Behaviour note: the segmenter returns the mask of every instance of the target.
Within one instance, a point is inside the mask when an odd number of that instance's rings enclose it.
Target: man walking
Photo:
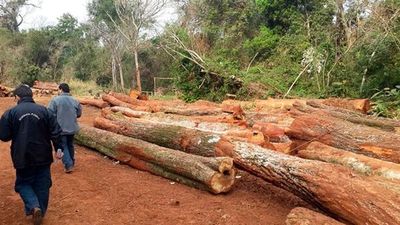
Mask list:
[[[62,145],[64,154],[62,159],[65,169],[65,173],[70,173],[73,171],[75,163],[73,142],[75,133],[78,132],[79,128],[77,121],[77,118],[81,117],[82,109],[80,103],[71,96],[70,91],[69,85],[65,83],[61,83],[59,86],[59,96],[54,97],[49,103],[48,108],[56,117],[59,124],[62,130],[61,137]]]
[[[50,169],[50,165],[53,161],[51,141],[56,149],[61,149],[60,140],[61,130],[53,114],[48,111],[46,107],[36,104],[33,99],[33,95],[31,89],[26,85],[20,85],[14,91],[15,98],[18,102],[16,106],[6,111],[2,116],[0,120],[0,140],[4,141],[8,141],[12,140],[11,147],[11,155],[16,174],[15,191],[20,194],[25,206],[25,214],[33,216],[33,223],[36,225],[41,224],[42,218],[45,214],[48,206],[49,196],[49,191],[52,184]],[[58,151],[58,158],[62,158],[61,151]]]

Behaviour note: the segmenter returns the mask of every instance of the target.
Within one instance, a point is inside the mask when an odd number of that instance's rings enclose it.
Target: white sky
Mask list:
[[[79,20],[79,22],[84,22],[88,19],[86,6],[90,0],[33,0],[29,1],[39,6],[39,8],[30,7],[24,10],[23,14],[24,15],[24,20],[20,27],[22,29],[37,28],[49,25],[54,25],[57,23],[57,19],[65,13],[69,13]]]
[[[88,18],[87,11],[87,4],[92,0],[31,0],[30,2],[40,7],[37,8],[31,7],[26,8],[22,13],[24,16],[24,20],[20,27],[21,30],[33,28],[38,28],[50,25],[55,25],[58,21],[57,19],[61,17],[65,13],[69,13],[76,18],[77,18],[80,23],[86,22]],[[172,7],[168,7],[161,14],[158,20],[161,25],[165,24],[166,22],[176,18],[177,16],[176,11]]]

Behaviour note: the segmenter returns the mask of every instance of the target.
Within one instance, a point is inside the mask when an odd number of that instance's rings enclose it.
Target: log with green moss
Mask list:
[[[217,193],[228,192],[234,183],[235,173],[233,166],[233,159],[226,157],[208,158],[189,154],[158,146],[144,141],[131,138],[95,128],[86,126],[82,126],[81,130],[75,137],[79,144],[95,149],[102,153],[134,167],[140,169],[171,179],[203,189],[206,188],[213,193]]]
[[[220,155],[229,156],[233,158],[237,166],[263,179],[296,195],[335,218],[339,218],[352,224],[400,224],[400,196],[397,187],[388,181],[364,176],[354,173],[351,169],[341,166],[314,160],[308,160],[269,150],[253,144],[235,141],[223,138],[218,143],[216,152]]]

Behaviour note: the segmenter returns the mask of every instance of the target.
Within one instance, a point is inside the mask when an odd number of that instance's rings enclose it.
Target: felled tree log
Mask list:
[[[255,175],[302,198],[306,201],[330,215],[338,217],[353,224],[400,224],[400,195],[384,182],[378,182],[374,179],[358,175],[351,170],[345,167],[323,162],[312,160],[307,160],[277,152],[272,151],[253,144],[229,140],[225,139],[221,139],[217,146],[217,154],[232,157],[238,166]]]
[[[188,106],[180,107],[168,107],[164,106],[161,110],[162,112],[167,113],[181,115],[188,116],[192,116],[211,115],[220,114],[223,112],[221,108],[210,107],[198,106],[194,106],[186,105]]]
[[[339,149],[317,142],[312,142],[304,149],[298,151],[298,156],[308,159],[318,160],[331,163],[338,164],[345,166],[363,175],[370,176],[374,176],[386,178],[390,180],[395,180],[400,181],[400,164],[393,163],[385,161],[346,151]]]
[[[189,154],[162,147],[142,141],[95,128],[86,126],[82,126],[79,132],[76,136],[77,141],[81,144],[95,149],[107,155],[134,167],[140,169],[178,181],[185,180],[185,184],[188,184],[188,180],[195,182],[190,182],[193,186],[197,183],[203,184],[200,188],[208,187],[206,188],[213,193],[217,193],[228,192],[231,188],[234,182],[235,174],[233,167],[233,160],[227,157],[209,158]]]
[[[206,127],[210,124],[213,124],[216,129],[222,131],[239,127],[247,127],[246,121],[233,118],[233,116],[229,114],[224,114],[212,116],[187,116],[171,114],[166,114],[161,112],[153,113],[146,112],[133,110],[129,108],[116,106],[110,108],[112,112],[119,112],[128,117],[140,118],[148,120],[169,123],[174,123],[178,122],[183,124],[188,123],[190,127],[202,129]]]
[[[346,112],[346,110],[339,110],[339,108],[324,105],[314,101],[310,101],[305,105],[297,102],[293,104],[293,107],[302,112],[313,114],[327,115],[342,119],[353,123],[360,124],[377,128],[387,131],[396,131],[396,127],[400,127],[400,121],[377,119],[377,118],[349,111],[350,112]]]
[[[322,100],[322,104],[328,105],[329,106],[333,106],[350,110],[363,113],[364,114],[366,114],[371,108],[370,101],[367,99],[348,99],[334,98],[330,98],[328,99]]]
[[[391,132],[387,132],[366,126],[356,124],[332,117],[326,116],[326,117],[310,115],[301,115],[296,118],[288,130],[286,130],[286,134],[297,139],[309,141],[318,141],[331,146],[371,157],[393,162],[400,163],[400,135]]]
[[[230,132],[238,130],[244,129],[238,126],[226,123],[204,122],[200,120],[202,119],[178,115],[159,113],[150,113],[132,110],[128,108],[122,107],[112,107],[111,111],[116,112],[120,112],[124,115],[129,117],[138,118],[142,119],[142,122],[147,122],[143,120],[150,121],[156,123],[161,123],[161,124],[177,126],[209,132],[220,134],[224,134]],[[104,116],[110,113],[110,109],[106,108],[102,110],[103,117]]]
[[[110,105],[115,106],[125,107],[134,110],[139,111],[154,112],[153,108],[149,106],[141,105],[135,105],[124,102],[118,99],[111,95],[107,94],[106,94],[102,96],[102,99],[110,104]],[[137,101],[139,101],[138,99]]]
[[[132,105],[145,105],[145,102],[142,101],[137,99],[138,98],[133,98],[127,95],[121,93],[113,92],[109,92],[108,94],[121,101]]]
[[[187,124],[181,124],[177,123],[173,124],[163,122],[163,123],[140,119],[131,118],[127,118],[117,114],[113,113],[106,109],[102,109],[102,116],[107,119],[99,118],[95,118],[94,123],[96,127],[132,137],[137,138],[166,147],[180,150],[191,153],[196,152],[201,155],[206,156],[215,156],[214,146],[221,136],[222,135],[231,136],[243,141],[247,141],[253,143],[274,148],[274,147],[266,142],[262,133],[260,132],[247,129],[233,129],[220,132],[218,127],[211,123],[209,127],[202,127],[202,129],[197,129],[200,127],[191,127]]]
[[[110,105],[106,102],[102,100],[98,99],[81,98],[80,98],[77,100],[81,103],[80,104],[84,105],[88,105],[93,106],[99,108],[104,108],[109,106]]]
[[[334,219],[312,210],[300,207],[296,207],[290,211],[285,222],[286,225],[344,225],[343,223],[339,222]]]
[[[126,116],[130,117],[139,118],[143,117],[147,115],[149,115],[152,113],[146,112],[133,110],[129,108],[125,107],[118,106],[114,106],[109,109],[113,112],[119,112]]]
[[[112,132],[139,139],[165,147],[204,156],[215,156],[214,146],[220,140],[220,135],[214,133],[185,128],[185,127],[156,123],[150,121],[131,118],[128,119],[124,118],[118,118],[118,116],[114,114],[103,114],[107,119],[98,117],[94,119],[94,126],[101,129],[107,130]]]
[[[38,80],[34,81],[33,88],[44,90],[57,91],[58,89],[58,84],[53,82],[47,82],[37,81]]]
[[[273,123],[266,123],[260,122],[253,125],[253,129],[257,130],[263,133],[263,135],[269,139],[269,141],[274,142],[278,142],[282,143],[289,142],[290,140],[286,134],[284,129]]]

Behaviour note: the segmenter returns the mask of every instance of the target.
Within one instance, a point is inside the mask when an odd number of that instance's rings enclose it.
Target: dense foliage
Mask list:
[[[11,15],[0,14],[1,27],[0,34],[0,73],[2,82],[31,82],[36,79],[57,81],[66,79],[97,80],[100,85],[116,88],[128,88],[135,84],[138,71],[144,91],[154,91],[154,77],[174,78],[174,88],[169,80],[158,84],[156,91],[176,91],[184,100],[209,99],[218,101],[225,98],[227,94],[235,94],[239,98],[265,98],[269,96],[324,97],[334,96],[343,97],[362,97],[399,102],[400,69],[400,2],[396,0],[369,0],[365,1],[345,0],[255,0],[251,1],[237,0],[175,0],[168,5],[178,9],[180,18],[154,33],[155,17],[145,18],[138,12],[124,8],[113,0],[92,0],[88,7],[90,19],[86,24],[78,24],[75,18],[67,14],[60,18],[57,25],[34,30],[20,32],[14,20],[7,20]],[[125,4],[144,7],[140,0],[130,0]],[[142,24],[141,29],[129,34],[135,24]],[[153,6],[161,0],[153,0]],[[126,21],[134,16],[136,20]],[[23,4],[29,1],[19,1]]]

